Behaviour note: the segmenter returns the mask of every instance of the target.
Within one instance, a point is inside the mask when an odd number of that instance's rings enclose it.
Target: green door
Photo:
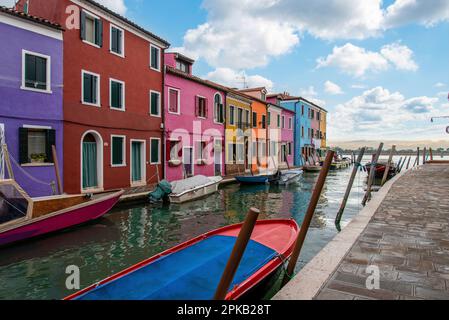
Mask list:
[[[142,161],[142,142],[132,142],[132,169],[131,167],[132,173],[132,182],[139,182],[143,180],[142,177],[142,166],[143,168]]]
[[[83,142],[83,189],[96,188],[98,187],[97,164],[97,146],[96,142]]]

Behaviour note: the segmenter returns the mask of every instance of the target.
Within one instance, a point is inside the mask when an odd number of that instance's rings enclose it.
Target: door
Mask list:
[[[215,139],[214,144],[214,154],[215,172],[215,176],[221,176],[222,174],[222,154],[223,156],[222,147],[222,143],[221,139]]]
[[[143,142],[137,141],[132,141],[131,144],[131,177],[132,183],[138,183],[143,181],[143,170],[144,166],[143,159]]]
[[[245,159],[245,168],[246,170],[250,170],[251,168],[250,154],[249,141],[248,137],[245,137],[244,147]]]
[[[3,144],[5,144],[5,137],[4,124],[1,124],[0,122],[0,179],[4,179],[5,177],[5,164],[3,150]]]
[[[83,170],[83,177],[82,175],[83,183],[83,189],[89,189],[98,188],[98,156],[97,143],[95,137],[91,134],[87,134],[83,141],[83,145],[82,156],[83,162],[82,166]]]
[[[282,163],[286,163],[287,161],[287,146],[286,144],[282,144],[281,147],[281,153],[280,158],[281,156],[281,161]]]
[[[192,177],[194,173],[193,170],[193,147],[184,147],[183,150],[183,163],[185,175],[187,177]]]

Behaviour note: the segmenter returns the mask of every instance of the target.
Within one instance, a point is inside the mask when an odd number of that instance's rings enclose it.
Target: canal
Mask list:
[[[219,192],[205,199],[181,205],[154,206],[147,204],[132,204],[119,206],[103,218],[93,223],[68,230],[63,232],[0,249],[0,299],[60,299],[74,292],[66,289],[66,268],[72,265],[79,266],[81,274],[81,289],[186,240],[216,228],[243,221],[246,213],[251,206],[261,209],[261,219],[294,218],[301,226],[311,195],[311,191],[318,174],[305,174],[298,183],[287,187],[262,186],[244,187],[234,184],[223,187]],[[299,270],[317,254],[338,233],[333,222],[337,213],[351,173],[350,169],[330,172],[307,238],[297,269]],[[366,173],[359,171],[341,226],[346,225],[361,209]]]

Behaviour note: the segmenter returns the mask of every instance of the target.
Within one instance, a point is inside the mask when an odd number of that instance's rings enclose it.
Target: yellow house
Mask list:
[[[327,111],[323,109],[320,112],[321,117],[320,122],[320,131],[321,145],[321,149],[324,150],[327,148]]]
[[[251,123],[252,101],[248,96],[242,95],[232,90],[228,92],[226,99],[226,124],[225,141],[226,163],[226,175],[233,175],[244,174],[251,171],[251,136],[252,138]]]

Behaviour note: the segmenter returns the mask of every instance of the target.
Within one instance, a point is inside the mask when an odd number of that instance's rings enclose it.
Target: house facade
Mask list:
[[[235,90],[229,90],[226,99],[226,113],[227,117],[226,124],[225,142],[226,148],[226,175],[241,175],[251,171],[252,169],[252,155],[251,157],[252,135],[251,117],[252,107],[252,101],[249,97],[234,91]]]
[[[283,124],[285,127],[285,118],[282,118],[282,109],[274,104],[268,103],[267,106],[267,133],[268,155],[268,166],[271,168],[275,168],[279,167],[280,161],[281,132]]]
[[[51,18],[58,23],[70,23],[64,35],[64,98],[63,102],[64,118],[64,169],[65,191],[69,193],[88,193],[111,189],[143,186],[154,183],[163,177],[164,169],[162,155],[163,130],[164,50],[170,45],[166,41],[94,1],[86,0],[73,1],[67,0],[35,0],[29,7],[30,14]],[[20,0],[18,7],[23,7],[26,1]]]
[[[63,110],[62,106],[63,98],[63,31],[60,26],[46,20],[24,14],[8,9],[0,8],[0,51],[2,58],[0,69],[0,135],[1,144],[7,144],[15,179],[28,194],[33,197],[49,196],[54,194],[56,190],[56,175],[52,150],[52,145],[56,147],[57,158],[62,170],[63,158]],[[7,178],[8,174],[3,169],[0,178]],[[1,168],[5,168],[3,153],[0,162]]]
[[[215,176],[225,175],[225,149],[224,145],[225,121],[225,114],[224,105],[226,97],[226,89],[212,82],[201,79],[192,75],[193,60],[177,53],[166,53],[165,103],[166,107],[164,111],[165,117],[166,173],[166,179],[170,181],[180,180],[194,175]]]
[[[295,152],[294,139],[295,112],[285,108],[282,108],[281,118],[282,118],[281,126],[280,159],[280,167],[286,168],[284,167],[294,166],[294,156]]]
[[[323,153],[327,148],[327,111],[323,109],[321,111],[320,124],[320,128],[321,148],[321,153]]]

